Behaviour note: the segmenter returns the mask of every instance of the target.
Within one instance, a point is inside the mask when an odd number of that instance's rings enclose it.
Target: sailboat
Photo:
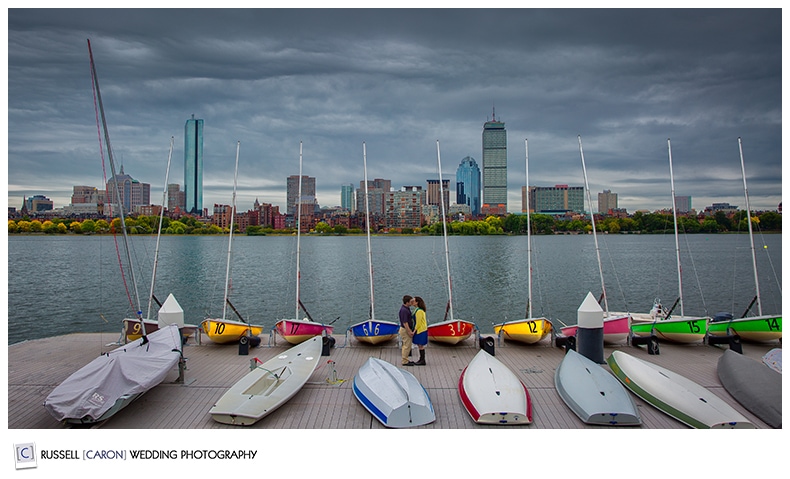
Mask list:
[[[507,340],[511,340],[533,345],[552,333],[552,324],[547,318],[532,318],[532,277],[531,254],[531,228],[529,206],[529,194],[527,194],[526,206],[527,214],[527,245],[528,249],[527,253],[528,275],[528,298],[526,315],[526,319],[521,319],[502,323],[494,325],[494,333]],[[528,189],[529,187],[529,175],[528,144],[525,138],[526,164],[526,183]]]
[[[90,424],[108,419],[150,389],[161,383],[174,368],[179,364],[179,373],[183,373],[182,340],[177,325],[162,328],[148,335],[140,309],[139,295],[134,277],[121,197],[118,186],[112,149],[90,42],[88,39],[88,45],[97,122],[100,116],[108,156],[115,184],[115,190],[128,268],[134,289],[142,336],[138,339],[100,356],[75,372],[53,390],[44,401],[44,405],[50,414],[58,420],[71,423]],[[101,146],[101,132],[99,140]]]
[[[277,322],[274,329],[288,342],[292,344],[298,344],[318,335],[324,334],[329,335],[334,331],[332,326],[313,321],[300,299],[300,249],[301,227],[302,193],[302,143],[300,140],[299,163],[299,173],[297,206],[296,210],[297,222],[296,275],[296,297],[295,314],[293,319],[282,319]],[[299,310],[303,310],[307,316],[306,318],[300,318]]]
[[[234,222],[236,210],[236,192],[240,143],[237,141],[233,195],[231,209],[226,272],[223,307],[223,313],[221,318],[207,318],[201,323],[201,327],[204,332],[213,342],[222,344],[237,343],[243,338],[256,337],[263,331],[263,326],[251,324],[243,320],[238,312],[229,300],[230,272]],[[239,321],[227,319],[227,309],[229,305],[239,317]]]
[[[300,391],[315,370],[321,358],[322,343],[319,337],[313,338],[276,355],[263,363],[255,357],[255,367],[232,386],[214,403],[209,412],[214,420],[224,424],[248,426],[253,424],[274,411],[289,400]]]
[[[594,239],[600,279],[602,291],[602,298],[604,305],[603,334],[603,339],[604,343],[613,344],[619,343],[628,337],[631,320],[631,315],[628,313],[610,313],[608,304],[598,243],[594,215],[583,152],[581,136],[578,136],[579,147],[585,183],[585,188],[587,199],[590,209],[590,213],[592,229]],[[577,332],[578,327],[574,325],[561,328],[562,334],[566,336],[575,336]]]
[[[782,335],[782,315],[763,315],[754,243],[750,208],[746,178],[741,137],[738,140],[745,199],[747,208],[748,228],[750,239],[755,288],[755,299],[752,301],[757,303],[758,316],[746,316],[751,307],[744,313],[743,317],[734,319],[729,315],[716,315],[724,319],[717,321],[718,317],[709,323],[707,331],[709,335],[718,336],[725,336],[729,334],[737,334],[743,340],[758,342],[781,341]]]
[[[388,321],[376,320],[375,315],[374,298],[373,275],[372,258],[370,234],[370,218],[368,188],[368,181],[366,159],[366,147],[363,141],[363,155],[365,195],[366,221],[367,249],[367,253],[369,276],[370,316],[368,320],[359,322],[348,328],[357,340],[361,342],[376,345],[391,340],[397,335],[400,327],[398,323]]]
[[[185,324],[183,320],[183,311],[174,296],[170,294],[164,304],[157,299],[154,292],[158,262],[159,250],[167,190],[170,167],[174,143],[174,138],[171,136],[164,186],[157,236],[148,305],[146,318],[142,320],[127,318],[123,320],[124,325],[123,329],[126,342],[133,341],[142,337],[143,325],[146,332],[150,333],[162,327],[175,322],[179,327],[182,335],[185,339],[193,336],[198,329],[198,325]],[[155,300],[160,308],[156,321],[151,318],[152,304]],[[180,310],[180,316],[176,313]]]
[[[428,325],[428,339],[432,341],[455,345],[469,338],[477,329],[476,325],[472,322],[453,318],[453,307],[452,286],[450,272],[449,253],[447,233],[447,221],[444,202],[444,194],[441,167],[440,148],[438,139],[436,142],[437,150],[437,158],[439,174],[440,198],[443,232],[445,255],[445,260],[447,277],[448,299],[444,321]]]
[[[675,202],[675,195],[671,145],[670,139],[667,140],[669,158],[672,202],[673,202],[673,214],[678,283],[678,303],[681,315],[675,316],[668,314],[662,314],[663,310],[658,302],[654,306],[653,320],[643,321],[635,318],[631,326],[631,331],[638,336],[657,336],[658,338],[678,343],[695,343],[703,340],[707,329],[708,317],[690,316],[685,316],[684,312],[682,279],[678,238],[677,208]]]

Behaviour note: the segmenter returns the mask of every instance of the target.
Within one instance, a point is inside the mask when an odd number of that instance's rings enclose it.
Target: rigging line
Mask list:
[[[760,240],[762,241],[763,249],[765,252],[767,258],[773,274],[775,282],[776,281],[779,293],[781,296],[781,283],[776,272],[774,265],[771,259],[767,244],[765,243],[763,232],[759,229],[758,233]],[[758,222],[757,228],[760,229],[760,226]]]
[[[103,180],[105,185],[105,201],[110,197],[109,192],[109,188],[106,175],[106,167],[104,151],[104,147],[102,139],[99,111],[99,106],[97,101],[97,97],[95,72],[93,66],[92,55],[91,57],[91,85],[92,89],[95,115],[97,126],[97,134],[99,139],[100,153]],[[116,233],[114,230],[113,235],[118,262],[121,272],[122,281],[130,305],[134,310],[134,306],[130,291],[127,284]],[[111,220],[110,226],[113,224]]]
[[[702,303],[703,309],[705,311],[705,315],[709,316],[707,305],[704,297],[703,290],[700,279],[698,270],[696,268],[690,245],[688,239],[688,235],[685,231],[684,227],[681,223],[681,228],[683,228],[684,238],[687,247],[688,255],[692,265],[692,269],[695,277],[697,288],[699,292]]]
[[[612,272],[615,278],[615,282],[621,295],[623,301],[626,307],[626,311],[630,311],[630,307],[628,306],[628,302],[625,295],[624,290],[619,279],[613,258],[606,239],[607,235],[603,235],[604,237],[603,241],[606,252],[611,266]]]

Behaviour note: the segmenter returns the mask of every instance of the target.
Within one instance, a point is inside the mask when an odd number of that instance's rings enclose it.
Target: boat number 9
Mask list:
[[[688,321],[687,323],[689,326],[691,332],[694,333],[698,333],[702,330],[701,329],[698,324],[694,321]]]
[[[142,333],[141,332],[141,324],[138,322],[136,322],[131,325],[131,334],[135,334],[134,335]]]
[[[780,330],[780,328],[777,321],[777,318],[773,318],[771,319],[767,319],[765,320],[768,325],[769,330],[773,331],[774,330]]]
[[[217,322],[216,324],[215,333],[216,334],[220,335],[223,334],[225,328],[225,324],[221,322]]]

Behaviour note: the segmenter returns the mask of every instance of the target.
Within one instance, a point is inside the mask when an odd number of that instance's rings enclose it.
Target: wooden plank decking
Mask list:
[[[215,423],[208,413],[212,405],[228,388],[249,371],[250,360],[256,356],[265,360],[288,348],[288,344],[279,337],[275,346],[267,346],[270,337],[263,335],[261,346],[251,349],[248,356],[239,355],[236,345],[216,345],[205,339],[201,345],[191,343],[184,348],[187,365],[184,384],[172,383],[178,375],[175,369],[166,381],[148,392],[115,416],[96,427],[111,429],[230,429],[239,427]],[[395,364],[400,364],[400,351],[396,341],[377,346],[368,346],[340,336],[329,357],[324,357],[304,388],[286,404],[251,427],[281,429],[384,429],[359,403],[352,393],[351,383],[359,367],[372,355]],[[96,334],[74,334],[19,343],[8,347],[8,429],[50,429],[67,427],[50,416],[43,406],[44,399],[60,382],[102,352],[113,348],[118,335]],[[533,401],[533,424],[521,428],[548,429],[602,428],[583,424],[561,400],[554,386],[554,375],[564,353],[545,339],[541,344],[530,346],[506,342],[496,345],[495,356],[513,370],[527,386]],[[436,422],[420,428],[431,429],[460,429],[499,428],[474,424],[459,400],[457,384],[461,372],[478,350],[477,342],[470,339],[456,346],[429,344],[426,354],[427,366],[408,368],[429,392],[436,414]],[[677,372],[713,391],[760,428],[769,427],[736,402],[723,388],[716,374],[716,364],[724,349],[705,345],[677,345],[662,343],[659,355],[649,355],[645,349],[622,345],[619,349]],[[635,397],[646,429],[683,429],[688,428]],[[745,344],[743,354],[757,359],[779,344]],[[606,357],[614,349],[606,347]]]

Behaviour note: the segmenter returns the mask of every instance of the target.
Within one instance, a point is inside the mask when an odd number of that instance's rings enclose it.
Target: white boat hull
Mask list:
[[[702,386],[672,371],[652,363],[639,359],[621,351],[615,350],[608,359],[608,364],[619,381],[640,398],[670,416],[691,427],[704,429],[709,428],[756,428],[747,419],[715,394]]]
[[[724,351],[717,364],[717,374],[724,388],[743,406],[771,427],[776,428],[782,428],[782,375],[766,365],[761,361],[754,360],[729,349]]]
[[[312,374],[320,361],[322,346],[321,337],[316,336],[299,344],[268,360],[246,375],[229,389],[213,406],[209,412],[214,420],[221,423],[235,425],[251,425],[271,413],[299,392]]]
[[[615,377],[598,364],[573,350],[568,350],[566,354],[555,373],[555,384],[557,391],[562,399],[568,406],[584,423],[598,425],[641,425],[641,419],[636,405],[628,392]]]
[[[528,424],[532,423],[532,410],[531,399],[526,387],[510,369],[482,348],[472,360],[462,373],[459,380],[459,393],[463,404],[467,411],[475,422],[484,424],[509,425],[517,425]]]
[[[362,405],[378,420],[386,427],[397,428],[404,428],[424,425],[435,421],[435,413],[429,396],[426,390],[412,374],[385,361],[371,357],[359,370],[353,381],[353,393]]]

